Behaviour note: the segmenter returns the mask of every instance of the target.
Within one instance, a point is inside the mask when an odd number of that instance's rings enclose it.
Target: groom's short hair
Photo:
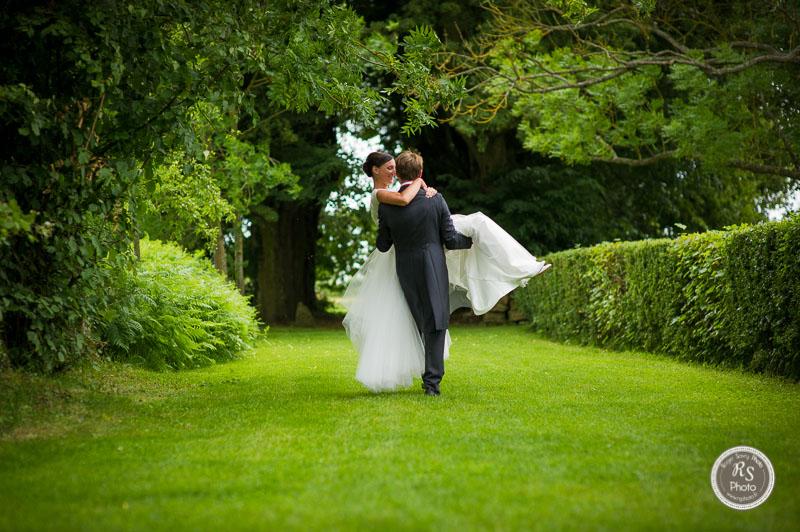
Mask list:
[[[409,150],[405,150],[398,155],[396,159],[396,172],[399,178],[406,181],[415,179],[419,176],[420,172],[423,168],[423,159],[421,155],[415,152]]]

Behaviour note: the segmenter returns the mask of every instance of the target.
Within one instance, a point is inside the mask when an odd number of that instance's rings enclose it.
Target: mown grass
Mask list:
[[[800,521],[800,386],[784,380],[687,364],[650,354],[613,352],[548,342],[518,327],[462,327],[453,329],[454,344],[440,398],[426,397],[418,387],[391,394],[372,395],[353,379],[357,358],[341,330],[274,329],[247,359],[179,373],[157,373],[116,364],[104,364],[51,379],[7,372],[0,377],[0,530],[217,529],[612,530],[625,529],[736,530],[793,530]],[[743,444],[755,446],[771,458],[777,479],[771,496],[761,507],[742,512],[725,507],[714,495],[709,482],[711,464],[724,449]]]

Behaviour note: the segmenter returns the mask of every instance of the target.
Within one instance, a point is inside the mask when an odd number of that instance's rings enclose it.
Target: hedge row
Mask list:
[[[517,292],[518,303],[537,330],[552,338],[622,349],[637,349],[668,354],[683,359],[742,368],[800,379],[800,215],[787,220],[665,239],[610,243],[555,253],[545,258],[554,265],[552,270]]]

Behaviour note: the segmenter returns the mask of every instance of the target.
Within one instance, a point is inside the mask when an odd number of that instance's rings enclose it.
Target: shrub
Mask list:
[[[178,369],[202,366],[234,358],[257,335],[258,327],[254,310],[232,285],[222,278],[208,261],[197,255],[191,256],[174,244],[141,240],[141,259],[134,270],[120,272],[116,283],[117,303],[106,311],[103,339],[107,345],[107,352],[112,358],[134,361],[156,369],[172,368]]]
[[[518,301],[534,328],[555,339],[619,348],[640,349],[669,354],[679,358],[773,373],[800,379],[800,215],[784,221],[683,236],[674,240],[664,239],[604,244],[555,253],[545,258],[554,265],[551,271],[517,292]]]

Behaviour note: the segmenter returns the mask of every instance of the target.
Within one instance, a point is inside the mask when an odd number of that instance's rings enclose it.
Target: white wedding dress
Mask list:
[[[395,265],[395,250],[393,245],[387,253],[374,250],[349,284],[341,302],[348,310],[343,323],[349,337],[360,356],[355,378],[372,391],[377,392],[410,386],[415,377],[420,377],[424,371],[424,349],[422,340],[409,309],[397,276]],[[545,262],[539,261],[491,219],[479,212],[471,215],[452,215],[454,226],[459,232],[473,238],[473,246],[466,250],[445,250],[450,287],[450,310],[469,306],[477,316],[488,312],[504,295],[550,267]],[[377,223],[378,203],[375,189],[370,200],[373,220]],[[449,356],[450,337],[448,332],[446,339],[444,358]]]

